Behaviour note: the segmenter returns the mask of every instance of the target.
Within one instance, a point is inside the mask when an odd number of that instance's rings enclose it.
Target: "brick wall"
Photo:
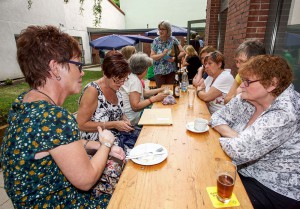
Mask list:
[[[224,44],[225,68],[229,68],[232,69],[232,73],[235,75],[237,71],[234,61],[234,53],[239,44],[248,39],[257,38],[263,41],[264,39],[267,24],[269,11],[270,0],[228,0],[228,4],[227,19],[225,37]],[[217,46],[218,25],[218,21],[217,17],[220,12],[220,0],[207,0],[207,21],[205,35],[206,33],[206,44]],[[222,45],[220,48],[223,49]]]

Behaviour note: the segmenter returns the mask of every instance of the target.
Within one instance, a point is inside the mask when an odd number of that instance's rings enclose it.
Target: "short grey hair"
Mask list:
[[[167,29],[167,35],[169,36],[173,35],[172,34],[171,24],[167,21],[161,21],[160,23],[159,21],[158,28],[159,30],[160,26],[162,26]]]
[[[239,55],[244,53],[248,59],[249,59],[254,56],[267,54],[265,48],[264,43],[257,39],[250,39],[245,41],[241,44],[239,46],[236,50],[235,55],[235,57],[239,56]]]
[[[153,59],[148,56],[147,54],[140,52],[137,53],[132,55],[130,59],[129,60],[129,65],[131,69],[132,73],[137,74],[135,75],[140,75],[146,71],[148,67],[150,67],[153,63]]]

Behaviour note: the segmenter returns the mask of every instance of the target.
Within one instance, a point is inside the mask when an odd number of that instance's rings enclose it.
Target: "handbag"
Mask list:
[[[107,194],[112,194],[114,191],[119,180],[120,176],[125,164],[124,165],[123,161],[116,158],[112,156],[111,155],[107,161],[105,168],[99,180],[92,189],[92,195],[96,197],[100,197],[99,196],[104,193]]]

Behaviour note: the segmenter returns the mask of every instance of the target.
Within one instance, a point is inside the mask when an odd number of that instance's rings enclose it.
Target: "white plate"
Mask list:
[[[186,124],[186,128],[190,131],[196,133],[200,133],[207,132],[209,130],[209,126],[207,124],[207,128],[206,126],[205,130],[201,131],[195,130],[194,127],[194,122],[193,121]]]
[[[158,148],[162,147],[163,149],[163,151],[161,152],[165,153],[160,155],[147,156],[139,158],[132,159],[132,161],[138,164],[143,165],[153,165],[158,164],[165,160],[167,158],[168,154],[168,152],[166,148],[161,145],[152,143],[144,143],[146,144],[141,144],[133,148],[130,153],[130,156],[137,155],[147,152],[151,152],[149,151],[155,152]]]

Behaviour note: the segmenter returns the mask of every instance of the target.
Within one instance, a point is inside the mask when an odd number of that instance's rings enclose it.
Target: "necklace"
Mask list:
[[[46,94],[42,92],[37,89],[33,89],[36,91],[42,94],[51,100],[51,102],[55,105],[57,105],[53,100],[51,97]]]

